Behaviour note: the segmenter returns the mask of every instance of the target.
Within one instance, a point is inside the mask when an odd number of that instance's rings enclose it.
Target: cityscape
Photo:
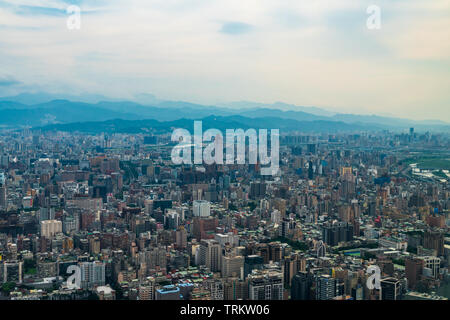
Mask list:
[[[450,202],[449,177],[449,134],[416,133],[413,128],[404,133],[387,132],[350,134],[280,134],[280,169],[273,175],[261,175],[261,164],[173,164],[171,154],[174,144],[170,133],[152,134],[89,134],[40,129],[5,130],[0,136],[0,272],[2,299],[20,300],[115,299],[152,300],[447,300],[449,296],[449,248],[448,218]]]
[[[303,317],[303,307],[335,313],[337,307],[363,305],[369,309],[397,301],[430,301],[448,305],[450,292],[450,48],[448,40],[450,9],[449,1],[255,0],[0,0],[0,307],[11,304],[14,310],[36,312],[35,308],[17,308],[18,303],[46,305],[83,304],[54,313],[62,316],[77,310],[86,317],[88,301],[100,301],[111,308],[92,308],[115,314],[114,305],[132,314],[141,307],[145,316],[160,309],[166,318],[187,319],[245,316],[272,319],[290,310]],[[373,311],[352,312],[344,314],[362,316]]]

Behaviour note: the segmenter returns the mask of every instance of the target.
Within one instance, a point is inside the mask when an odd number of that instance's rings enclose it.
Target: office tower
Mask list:
[[[209,202],[205,200],[194,200],[193,205],[193,213],[194,217],[209,217],[210,215],[210,202]]]
[[[221,265],[221,246],[217,241],[210,239],[207,240],[202,240],[200,243],[200,253],[199,251],[200,256],[199,260],[201,265],[205,265],[208,269],[209,268],[211,272],[216,272],[220,271]]]
[[[386,278],[381,280],[380,283],[381,287],[380,294],[380,300],[398,300],[400,296],[400,282],[398,279],[394,278],[390,277],[392,278]]]
[[[82,262],[80,266],[81,270],[81,284],[82,288],[86,289],[88,288],[92,288],[96,286],[103,286],[105,283],[105,264],[98,261],[92,262]]]
[[[157,289],[155,295],[155,300],[182,300],[181,294],[179,288],[173,285],[167,285],[160,289]]]
[[[407,258],[405,261],[405,271],[408,282],[408,287],[411,289],[415,289],[417,284],[420,279],[420,277],[422,274],[424,266],[424,261],[423,259],[413,258]]]
[[[292,282],[291,289],[291,299],[294,300],[310,300],[311,298],[310,294],[312,283],[313,285],[313,279],[310,273],[305,271],[299,271],[293,278],[291,284]]]
[[[249,286],[249,300],[283,300],[283,293],[284,289],[283,282],[283,274],[280,272],[271,271],[267,272],[266,271],[262,271],[255,274],[250,274],[248,278]]]
[[[336,283],[336,279],[331,277],[328,275],[322,275],[318,277],[317,277],[315,282],[316,286],[316,300],[330,300],[337,296]]]
[[[41,236],[50,239],[57,233],[61,233],[62,231],[62,222],[58,220],[46,220],[40,222],[41,226]]]

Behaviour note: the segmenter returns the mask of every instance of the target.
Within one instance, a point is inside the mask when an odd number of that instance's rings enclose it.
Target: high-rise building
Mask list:
[[[254,269],[258,270],[263,268],[264,262],[263,257],[262,257],[258,255],[250,255],[245,257],[244,262],[244,275],[245,279],[249,274],[251,274]]]
[[[210,202],[209,202],[205,200],[194,200],[193,205],[193,213],[194,217],[209,217],[210,215]]]
[[[215,280],[208,281],[208,286],[211,293],[211,299],[214,300],[224,300],[224,286],[222,281],[217,279]]]
[[[424,263],[423,267],[427,269],[428,269],[429,272],[432,278],[437,278],[440,272],[440,265],[441,261],[440,258],[435,257],[431,256],[427,256],[423,257],[419,257],[423,262]]]
[[[41,221],[41,236],[50,239],[57,233],[61,233],[62,231],[62,222],[58,220],[44,220],[46,221]]]
[[[400,296],[400,282],[398,279],[390,277],[391,278],[386,278],[381,280],[380,283],[381,287],[380,294],[380,300],[398,300]]]
[[[186,229],[182,226],[178,228],[176,232],[176,247],[179,249],[183,249],[187,247],[187,233]]]
[[[411,289],[415,289],[416,286],[418,282],[423,271],[424,264],[424,260],[420,259],[416,259],[408,258],[405,261],[405,271],[408,283],[408,287]]]
[[[168,209],[165,215],[164,216],[164,224],[167,229],[176,229],[179,225],[181,220],[180,217],[179,213],[172,209]]]
[[[423,247],[427,249],[431,249],[436,250],[438,256],[443,256],[444,254],[444,233],[443,233],[439,231],[433,231],[429,230],[425,232],[424,236]]]
[[[55,218],[55,210],[54,208],[46,207],[42,207],[39,211],[39,221],[52,220],[56,219]]]
[[[155,296],[155,282],[153,278],[147,278],[145,282],[139,286],[139,300],[154,300]]]
[[[193,233],[194,237],[198,240],[205,239],[213,239],[215,234],[216,229],[218,225],[218,219],[216,218],[206,218],[194,217],[193,222]]]
[[[241,277],[241,273],[243,273],[244,263],[244,257],[242,256],[236,256],[232,255],[234,256],[223,256],[222,259],[222,268],[221,266],[222,277],[226,278],[229,277]]]
[[[337,296],[336,283],[336,279],[331,277],[330,275],[322,275],[318,277],[317,277],[315,282],[316,284],[316,300],[330,300]]]
[[[281,272],[269,271],[262,271],[255,274],[250,274],[248,278],[249,286],[249,300],[283,300],[283,293],[284,289],[283,280],[283,275]]]
[[[310,294],[311,288],[313,281],[311,274],[307,272],[301,271],[294,276],[292,280],[291,291],[291,299],[294,300],[310,300],[311,298]]]
[[[250,185],[250,193],[249,195],[251,199],[258,199],[265,196],[266,192],[266,183],[264,182],[252,182]]]
[[[80,266],[81,270],[81,285],[83,289],[92,288],[96,286],[101,286],[105,285],[105,264],[98,261],[92,262],[82,262]]]
[[[244,300],[248,299],[248,282],[247,280],[243,280],[236,278],[229,278],[224,281],[224,300]]]
[[[208,268],[213,272],[218,272],[221,268],[221,248],[220,244],[216,241],[211,239],[202,240],[200,244],[199,253],[199,259],[200,265],[204,265]]]
[[[344,223],[340,222],[342,223],[328,224],[324,226],[322,232],[323,236],[323,240],[327,245],[334,246],[338,245],[339,242],[345,242],[352,241],[354,233],[353,230],[353,225],[349,223]]]
[[[0,209],[6,209],[7,207],[7,191],[6,186],[2,185],[0,185]]]

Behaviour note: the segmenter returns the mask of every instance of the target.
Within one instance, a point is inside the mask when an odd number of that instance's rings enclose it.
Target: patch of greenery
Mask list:
[[[24,274],[27,275],[35,275],[37,272],[36,268],[31,268],[25,271],[24,269]]]
[[[393,263],[398,265],[405,266],[405,262],[404,259],[392,259],[392,261]]]
[[[31,275],[37,274],[36,273],[36,261],[32,259],[25,259],[24,262],[23,266],[24,270],[24,274]]]
[[[407,252],[415,254],[417,254],[417,248],[415,248],[408,246],[407,248]]]
[[[10,292],[13,291],[16,285],[16,283],[14,282],[5,282],[1,287],[1,291],[6,294],[9,295]]]
[[[363,248],[367,248],[371,249],[378,248],[378,246],[379,246],[377,242],[372,242],[374,243],[368,243],[352,245],[338,248],[336,251],[338,252],[347,250]]]
[[[450,170],[450,159],[443,158],[442,156],[430,156],[423,155],[419,156],[413,157],[406,159],[401,162],[408,165],[410,164],[417,163],[417,167],[421,169],[432,170]]]
[[[445,179],[446,178],[448,178],[446,174],[441,170],[437,171],[433,171],[433,173],[434,175]]]
[[[278,241],[283,243],[287,243],[289,245],[295,250],[306,251],[309,249],[308,245],[304,242],[297,241],[293,241],[284,237],[281,237],[281,236],[274,239],[272,240],[274,241]]]

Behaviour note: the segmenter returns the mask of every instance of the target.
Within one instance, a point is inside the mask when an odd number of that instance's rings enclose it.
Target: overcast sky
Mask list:
[[[415,119],[438,119],[450,121],[450,0],[165,0],[0,0],[0,95],[4,96],[21,92],[40,91],[55,93],[98,93],[114,98],[130,98],[139,93],[151,93],[162,99],[181,100],[207,104],[244,100],[270,103],[280,101],[298,105],[322,107],[339,112],[387,114]],[[381,10],[381,30],[369,30],[366,25],[368,5],[377,4]],[[67,28],[67,7],[74,4],[81,8],[81,29],[72,31]]]

